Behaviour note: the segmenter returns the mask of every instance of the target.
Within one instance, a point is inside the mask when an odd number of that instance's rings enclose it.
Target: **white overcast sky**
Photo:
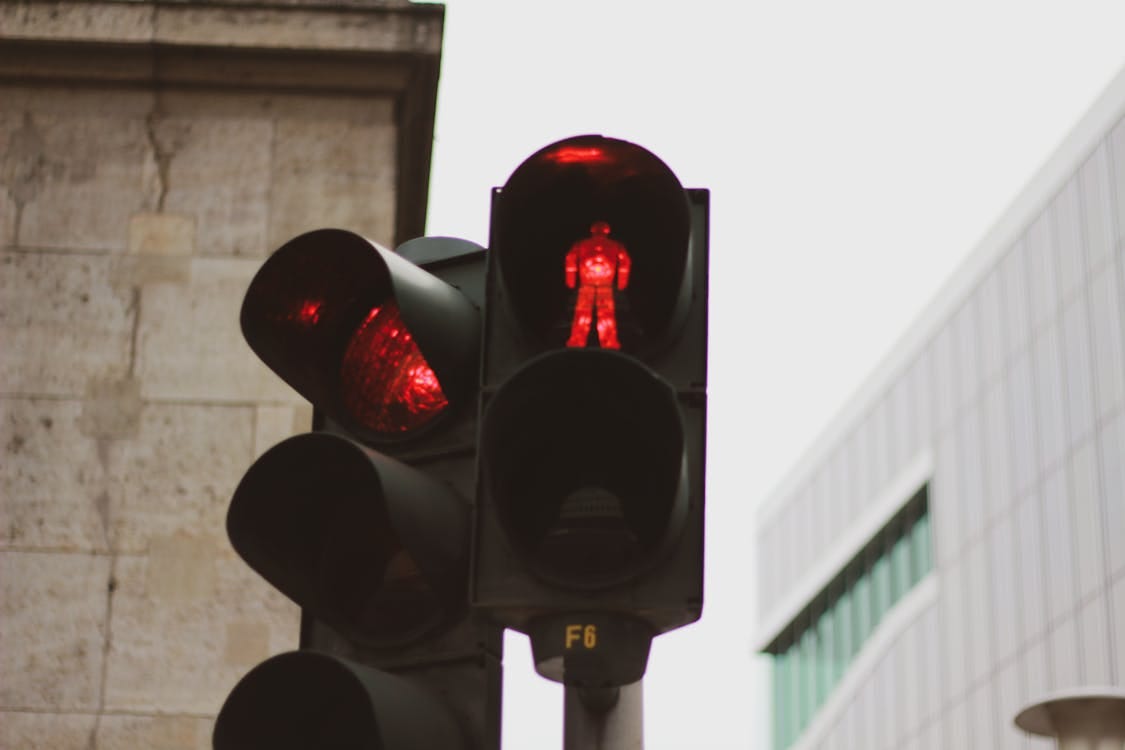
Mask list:
[[[448,0],[427,231],[487,243],[489,192],[539,147],[568,136],[593,132],[636,142],[660,156],[688,187],[707,187],[712,192],[706,600],[701,622],[656,640],[645,681],[645,737],[647,750],[766,748],[769,692],[761,689],[761,658],[752,656],[755,552],[749,542],[754,506],[775,487],[1125,63],[1125,3],[1120,0],[971,0],[913,1],[743,0]],[[504,750],[561,749],[562,689],[534,675],[524,638],[506,638]]]

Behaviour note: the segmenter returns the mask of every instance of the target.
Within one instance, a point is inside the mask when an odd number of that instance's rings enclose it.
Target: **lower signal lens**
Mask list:
[[[607,490],[594,487],[585,487],[569,494],[560,505],[558,519],[548,530],[536,551],[543,565],[553,570],[564,571],[584,579],[601,580],[609,578],[639,561],[643,553],[638,539],[625,518],[620,499]]]
[[[436,377],[402,320],[397,306],[392,300],[371,310],[348,344],[342,360],[341,377],[344,406],[356,421],[375,432],[390,436],[403,434],[425,426],[448,406],[448,401]]]
[[[365,642],[380,647],[389,647],[410,642],[439,623],[443,615],[442,605],[434,589],[421,572],[414,558],[407,552],[391,530],[380,526],[387,522],[373,514],[369,516],[362,515],[334,528],[331,538],[327,539],[320,562],[318,585],[324,605],[360,634]],[[372,536],[372,529],[382,532]]]

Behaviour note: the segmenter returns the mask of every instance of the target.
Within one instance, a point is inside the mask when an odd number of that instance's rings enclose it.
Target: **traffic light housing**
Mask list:
[[[274,657],[251,671],[233,690],[217,719],[213,742],[216,750],[275,745],[291,749],[320,746],[395,748],[434,747],[499,750],[500,631],[467,606],[470,518],[475,472],[481,305],[483,301],[484,250],[469,241],[424,237],[405,244],[395,254],[349,231],[329,229],[306,233],[281,246],[263,265],[246,292],[241,318],[244,337],[263,362],[314,405],[316,431],[287,439],[267,451],[251,467],[233,494],[227,525],[232,545],[250,566],[302,608],[300,650]]]
[[[673,172],[656,156],[636,144],[600,136],[582,136],[550,144],[523,162],[493,195],[481,392],[481,424],[472,585],[472,603],[504,625],[529,634],[539,673],[571,685],[595,687],[629,684],[643,676],[652,637],[698,619],[701,614],[706,403],[708,199],[706,190],[685,190]]]
[[[298,651],[275,656],[256,667],[234,688],[217,720],[213,740],[215,748],[271,748],[275,750],[304,750],[329,747],[344,750],[428,747],[456,748],[465,746],[459,727],[439,700],[410,681],[322,653]]]
[[[241,315],[242,332],[260,359],[344,432],[369,445],[387,447],[397,454],[442,421],[472,405],[472,393],[476,385],[480,332],[479,310],[465,294],[403,257],[346,230],[324,229],[300,235],[279,248],[261,268],[247,291]],[[447,238],[421,238],[405,244],[399,251],[430,252],[435,244],[479,267],[484,250],[466,241]]]

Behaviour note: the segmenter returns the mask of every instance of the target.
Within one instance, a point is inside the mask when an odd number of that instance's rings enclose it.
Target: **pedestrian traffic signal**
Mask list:
[[[706,395],[708,227],[708,193],[686,189],[658,157],[633,143],[599,136],[580,136],[549,145],[523,162],[493,195],[481,396],[482,411],[472,603],[504,624],[530,635],[539,673],[568,684],[593,687],[629,684],[644,674],[651,637],[698,619],[701,613]]]
[[[278,249],[263,265],[246,292],[241,318],[244,337],[263,362],[315,406],[317,431],[290,438],[268,450],[251,466],[234,493],[228,515],[228,533],[235,549],[253,569],[302,608],[300,651],[274,657],[249,673],[231,693],[216,722],[215,750],[261,747],[449,748],[499,750],[500,631],[468,608],[469,520],[475,475],[481,303],[483,299],[484,249],[463,240],[424,238],[404,244],[395,254],[345,230],[321,230],[299,236]]]

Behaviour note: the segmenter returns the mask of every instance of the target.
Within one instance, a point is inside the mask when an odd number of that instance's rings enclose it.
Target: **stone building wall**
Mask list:
[[[258,8],[186,3],[29,1],[0,6],[0,512],[0,748],[208,748],[214,714],[237,679],[265,656],[296,647],[299,610],[252,573],[229,547],[224,518],[232,491],[254,458],[283,437],[308,428],[312,410],[257,361],[241,338],[237,319],[244,289],[265,256],[295,233],[322,226],[350,227],[387,246],[421,229],[441,27],[441,6],[288,4]]]

